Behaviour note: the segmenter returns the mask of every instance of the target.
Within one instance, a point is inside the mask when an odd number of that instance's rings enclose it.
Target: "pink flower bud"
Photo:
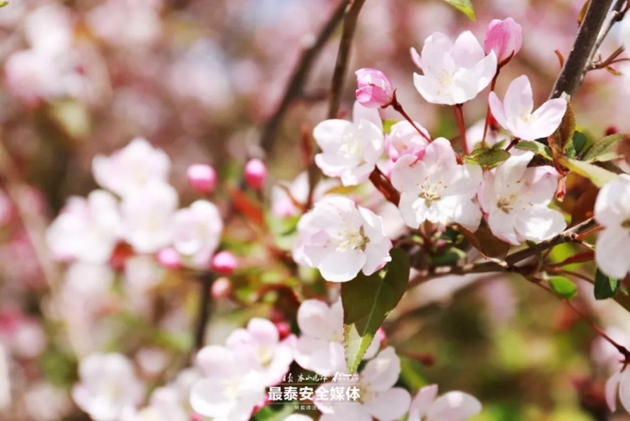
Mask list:
[[[187,178],[190,185],[199,192],[206,194],[212,192],[216,186],[217,180],[217,176],[216,172],[212,166],[204,164],[192,164],[187,171]]]
[[[504,20],[495,19],[491,21],[489,25],[485,36],[484,43],[485,52],[488,54],[493,50],[497,56],[497,60],[500,65],[505,63],[514,55],[516,55],[521,48],[522,42],[522,29],[520,25],[515,22],[511,17]]]
[[[213,283],[211,287],[211,295],[213,299],[218,300],[222,300],[230,297],[232,290],[232,284],[229,278],[221,277],[216,279]]]
[[[177,269],[181,267],[181,258],[179,253],[172,247],[168,247],[163,249],[158,252],[157,257],[158,262],[163,266],[168,269]]]
[[[250,187],[257,190],[261,189],[265,183],[267,178],[267,169],[265,165],[261,160],[257,159],[252,159],[247,162],[244,170],[245,180]]]
[[[238,260],[233,254],[228,251],[223,251],[216,254],[212,259],[212,268],[219,273],[223,275],[228,275],[234,272],[238,265]]]
[[[278,331],[280,339],[283,339],[287,337],[291,334],[291,328],[287,322],[282,321],[280,322],[275,323],[275,325]]]
[[[390,104],[393,98],[393,88],[388,78],[379,70],[368,68],[363,68],[356,71],[358,89],[356,91],[356,98],[359,103],[365,107],[370,108],[384,107]]]

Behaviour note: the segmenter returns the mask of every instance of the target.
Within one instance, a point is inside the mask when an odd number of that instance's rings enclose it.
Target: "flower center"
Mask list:
[[[447,89],[451,88],[454,84],[453,79],[453,74],[445,70],[441,70],[439,74],[439,83],[442,87]]]
[[[237,377],[235,378],[227,379],[223,381],[223,395],[230,400],[234,400],[238,397],[241,379]]]
[[[444,185],[442,181],[435,183],[426,183],[421,185],[421,191],[418,196],[424,200],[427,207],[431,206],[432,203],[441,199],[441,193],[446,186]]]
[[[497,202],[497,207],[501,210],[507,214],[515,208],[515,204],[517,200],[518,196],[515,194],[511,194],[513,195],[505,196],[500,196]]]
[[[256,351],[256,355],[258,360],[263,367],[265,367],[269,366],[273,359],[273,352],[269,347],[257,346],[255,347]]]
[[[347,159],[359,157],[362,153],[362,149],[360,144],[359,139],[355,134],[350,132],[351,133],[345,133],[342,139],[343,143],[337,152]]]
[[[344,240],[338,244],[337,251],[343,252],[343,251],[360,249],[361,251],[365,251],[367,245],[370,241],[368,237],[365,235],[363,225],[357,230],[353,230],[346,228],[344,233]]]

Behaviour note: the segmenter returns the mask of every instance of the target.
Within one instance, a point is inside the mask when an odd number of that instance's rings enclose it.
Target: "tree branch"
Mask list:
[[[286,89],[282,100],[277,109],[265,125],[261,137],[260,146],[266,154],[272,151],[280,124],[293,101],[303,93],[303,88],[312,66],[318,55],[325,45],[344,16],[349,0],[343,0],[334,12],[321,30],[312,46],[304,51],[295,69],[288,85]]]
[[[198,311],[198,317],[196,323],[195,333],[194,352],[202,348],[204,344],[205,334],[210,315],[211,305],[211,287],[216,277],[213,272],[206,272],[201,274],[198,278],[201,284],[200,301]]]

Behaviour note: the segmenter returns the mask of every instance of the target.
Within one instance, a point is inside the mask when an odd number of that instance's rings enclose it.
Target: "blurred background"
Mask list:
[[[339,27],[317,57],[302,92],[289,108],[266,151],[258,146],[266,124],[277,110],[301,53],[311,45],[340,2],[334,0],[13,0],[0,10],[0,143],[0,339],[8,351],[6,371],[11,379],[11,401],[0,414],[2,421],[86,419],[72,404],[68,391],[76,377],[76,361],[66,348],[57,320],[47,317],[50,291],[28,229],[41,231],[59,212],[71,195],[84,196],[97,187],[90,168],[96,154],[109,154],[140,135],[167,152],[172,161],[171,182],[180,193],[182,204],[195,200],[195,193],[185,182],[186,167],[194,163],[210,163],[219,171],[221,183],[237,185],[245,161],[251,157],[265,157],[272,181],[291,180],[306,168],[300,158],[302,134],[326,117],[328,93],[338,47]],[[602,389],[618,357],[598,341],[592,329],[551,296],[518,279],[488,277],[433,280],[412,291],[385,326],[390,343],[404,354],[403,382],[414,390],[425,383],[439,383],[441,390],[459,389],[479,397],[485,409],[474,421],[548,421],[630,420],[626,415],[609,418]],[[376,67],[390,77],[407,112],[436,136],[455,137],[457,132],[451,110],[424,102],[411,83],[415,68],[409,57],[410,46],[420,49],[425,38],[436,30],[453,36],[470,29],[481,41],[490,20],[512,17],[523,27],[523,49],[502,72],[496,89],[502,93],[513,78],[525,73],[533,83],[536,105],[545,101],[561,66],[554,49],[566,57],[574,41],[583,0],[474,0],[476,22],[439,0],[367,0],[360,16],[349,68]],[[184,285],[153,263],[138,259],[109,273],[67,272],[59,291],[76,319],[74,329],[96,348],[132,351],[145,377],[157,384],[173,356],[183,359],[190,347],[195,288]],[[599,138],[612,127],[621,132],[629,132],[630,71],[619,68],[620,76],[603,70],[589,73],[574,102],[579,127]],[[271,317],[284,296],[279,291],[252,293],[268,282],[291,287],[290,283],[264,266],[264,259],[252,260],[241,295],[245,299],[217,303],[209,329],[210,340],[220,342],[229,331],[256,313]],[[608,301],[604,306],[584,301],[581,306],[630,346],[630,316]],[[484,118],[486,102],[483,95],[465,106],[468,126]],[[340,112],[347,115],[354,99],[354,77],[348,74]],[[251,253],[237,223],[228,242],[244,255]],[[620,44],[614,29],[601,51],[610,53]],[[153,335],[143,343],[136,333],[149,326]],[[156,293],[148,298],[133,291],[146,291],[148,284]],[[388,110],[381,113],[384,118],[399,118]],[[99,281],[107,278],[113,286],[111,291]],[[571,250],[558,250],[558,261]]]

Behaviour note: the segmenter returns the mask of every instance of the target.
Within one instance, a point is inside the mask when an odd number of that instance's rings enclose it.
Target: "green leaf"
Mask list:
[[[598,268],[596,272],[594,288],[594,295],[597,300],[602,300],[610,298],[614,296],[618,290],[620,285],[620,279],[610,277],[606,275]]]
[[[466,239],[478,250],[485,256],[496,258],[504,258],[510,250],[510,245],[495,237],[492,232],[488,227],[481,227],[473,233],[460,226],[460,230]]]
[[[552,160],[552,153],[551,149],[547,146],[539,142],[535,141],[519,141],[515,146],[516,149],[531,151],[539,155],[540,155],[549,160]]]
[[[573,137],[567,145],[565,152],[567,157],[572,158],[576,158],[584,149],[588,141],[587,136],[583,133],[575,130]]]
[[[295,412],[294,405],[288,404],[289,405],[284,405],[278,409],[277,405],[271,406],[266,406],[260,409],[255,415],[253,419],[255,421],[282,421]]]
[[[606,184],[617,179],[619,176],[612,172],[593,164],[569,158],[561,157],[558,161],[563,165],[572,171],[587,178],[593,182],[597,187],[601,187]]]
[[[582,159],[583,161],[592,162],[598,161],[600,162],[609,161],[620,157],[619,153],[615,150],[618,143],[625,139],[625,135],[621,134],[613,134],[605,137],[599,141],[595,142],[591,147],[587,149]]]
[[[577,289],[576,285],[572,281],[565,277],[553,277],[547,280],[552,291],[561,297],[570,300],[574,299],[577,295]]]
[[[465,14],[473,21],[475,21],[475,14],[473,8],[472,2],[469,0],[443,0],[447,3],[453,6]]]
[[[398,121],[394,119],[384,119],[382,125],[383,123],[383,132],[387,134],[391,133],[391,129],[394,124],[398,123]]]
[[[410,268],[407,254],[402,249],[391,249],[392,260],[381,271],[369,276],[359,273],[355,279],[342,284],[341,291],[344,314],[344,344],[349,373],[355,372],[377,331],[387,316],[395,307],[403,296],[409,278]]]
[[[510,156],[509,152],[502,149],[485,149],[480,152],[476,154],[476,160],[481,167],[488,168],[492,168],[496,166],[500,163],[508,159]]]
[[[0,1],[0,8],[7,6],[10,3],[7,1]]]

